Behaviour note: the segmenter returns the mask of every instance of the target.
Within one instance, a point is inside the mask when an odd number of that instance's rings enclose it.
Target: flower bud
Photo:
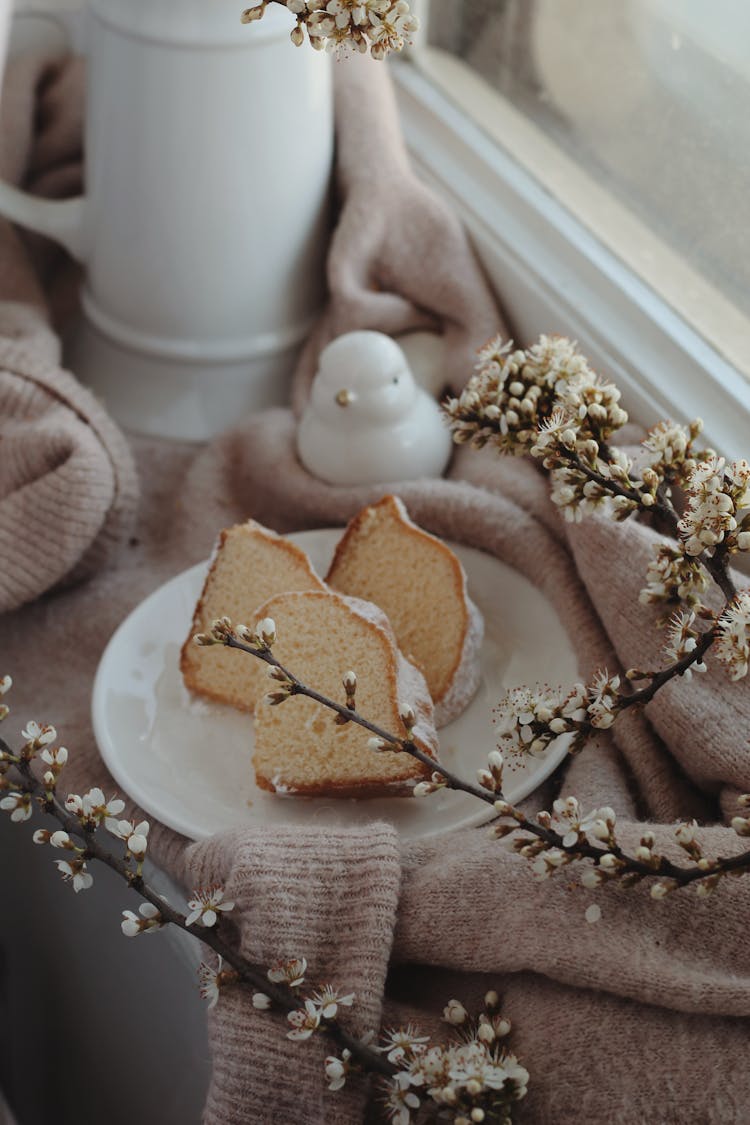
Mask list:
[[[444,1008],[443,1017],[445,1021],[455,1026],[463,1024],[468,1019],[468,1013],[462,1004],[457,1000],[454,999],[449,1001],[448,1005]]]
[[[133,833],[129,838],[127,842],[127,849],[136,860],[142,860],[145,856],[147,848],[147,840],[146,836],[138,833]]]
[[[256,627],[256,632],[259,638],[264,645],[270,648],[277,640],[275,621],[269,617],[260,621]]]
[[[282,689],[268,693],[264,697],[264,702],[270,706],[276,706],[286,701],[291,696],[291,691],[287,689],[283,688]]]
[[[196,645],[203,647],[211,646],[219,642],[214,637],[204,633],[198,633],[193,636],[193,640]]]
[[[495,779],[491,773],[484,769],[479,769],[477,772],[477,779],[480,786],[485,789],[491,792],[495,792]]]
[[[350,670],[343,676],[343,685],[347,695],[354,695],[357,687],[357,678],[355,672]]]

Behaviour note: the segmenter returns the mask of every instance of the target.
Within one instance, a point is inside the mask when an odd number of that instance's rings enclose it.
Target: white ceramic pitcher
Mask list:
[[[101,394],[121,423],[143,432],[188,438],[208,437],[249,409],[285,401],[294,356],[324,295],[323,273],[333,141],[330,58],[309,50],[297,50],[288,40],[294,21],[287,9],[271,4],[263,20],[246,26],[240,23],[242,0],[89,0],[85,23],[88,72],[86,127],[86,196],[63,202],[43,201],[0,183],[0,214],[57,240],[85,265],[84,324],[72,345],[71,366]]]

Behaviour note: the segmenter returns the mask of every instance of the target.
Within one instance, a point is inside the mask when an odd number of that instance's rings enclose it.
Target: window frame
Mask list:
[[[409,59],[394,61],[392,68],[405,138],[420,176],[445,196],[462,218],[490,279],[502,301],[519,342],[528,343],[541,332],[561,331],[574,337],[596,368],[619,384],[631,417],[647,427],[666,417],[679,421],[703,417],[707,441],[729,458],[747,456],[750,431],[750,381],[731,356],[742,346],[744,316],[731,322],[725,355],[694,328],[689,321],[565,206],[551,184],[524,166],[510,143],[500,143],[459,103],[467,99],[451,97],[450,83],[436,82],[428,48],[417,46]],[[477,77],[473,86],[482,92],[484,114],[494,110],[517,139],[525,129],[538,136],[540,131]],[[612,210],[624,211],[612,201]]]

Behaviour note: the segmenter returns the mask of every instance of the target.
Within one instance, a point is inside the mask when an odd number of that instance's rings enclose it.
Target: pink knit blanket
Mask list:
[[[405,846],[389,823],[371,822],[365,802],[356,828],[299,827],[235,830],[196,844],[154,824],[152,849],[161,864],[190,887],[220,881],[234,901],[238,946],[257,963],[304,954],[312,980],[331,980],[357,995],[351,1023],[356,1031],[410,1020],[439,1034],[439,1016],[450,997],[475,1005],[489,986],[498,989],[513,1027],[512,1046],[532,1077],[517,1119],[538,1124],[738,1122],[750,1120],[750,970],[747,935],[750,879],[725,880],[715,896],[702,900],[686,890],[654,903],[645,890],[610,886],[597,893],[604,915],[596,926],[583,921],[588,896],[563,876],[539,883],[527,862],[477,828]],[[340,524],[384,487],[335,488],[309,477],[295,457],[293,411],[279,409],[248,418],[207,447],[122,437],[99,404],[61,367],[43,289],[59,313],[70,280],[66,263],[46,247],[32,246],[34,265],[14,230],[1,226],[0,246],[0,672],[14,675],[14,714],[53,721],[72,752],[64,781],[77,793],[95,784],[113,790],[94,743],[89,714],[93,676],[105,643],[123,617],[162,582],[209,555],[217,530],[251,515],[282,531]],[[355,60],[337,72],[337,123],[343,208],[330,257],[331,302],[303,357],[295,387],[301,404],[321,342],[350,327],[378,327],[394,333],[426,325],[442,330],[448,345],[448,374],[457,382],[471,372],[471,351],[502,323],[456,219],[411,175],[385,74]],[[548,500],[545,482],[532,465],[460,449],[445,479],[392,484],[417,522],[434,533],[478,548],[521,570],[551,601],[577,651],[581,672],[657,664],[660,646],[652,610],[637,601],[655,534],[636,523],[564,525]],[[647,822],[660,851],[675,856],[674,820],[697,817],[706,854],[726,854],[739,843],[728,825],[738,793],[750,791],[750,686],[711,671],[692,683],[672,682],[641,715],[629,712],[571,762],[558,786],[588,807],[607,804],[616,809],[623,845],[637,842]],[[322,1075],[326,1043],[289,1043],[281,1020],[252,1008],[247,992],[228,989],[209,1018],[214,1072],[204,1119],[214,1125],[286,1121],[342,1125],[381,1120],[362,1078],[331,1094]],[[72,190],[80,173],[78,68],[31,59],[12,67],[3,97],[2,172],[51,195]],[[548,785],[530,800],[530,808],[550,807],[555,791]],[[362,214],[385,216],[373,234]]]

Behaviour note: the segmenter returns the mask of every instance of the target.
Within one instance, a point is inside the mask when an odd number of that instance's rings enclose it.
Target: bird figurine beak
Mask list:
[[[340,389],[335,396],[335,400],[340,407],[347,407],[356,399],[354,393],[347,389]]]

